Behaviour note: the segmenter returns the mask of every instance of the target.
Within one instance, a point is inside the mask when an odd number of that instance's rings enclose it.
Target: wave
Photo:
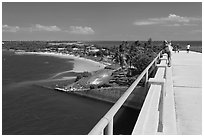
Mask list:
[[[8,85],[7,84],[7,89],[11,89],[23,87],[31,85],[35,85],[40,84],[52,82],[60,82],[61,81],[74,79],[77,77],[73,76],[72,77],[68,76],[70,77],[64,77],[57,79],[50,79],[52,78],[47,79],[39,80],[25,81],[16,83],[12,83]]]

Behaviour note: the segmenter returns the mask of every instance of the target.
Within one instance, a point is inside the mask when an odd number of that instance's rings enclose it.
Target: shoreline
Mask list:
[[[77,73],[86,71],[91,72],[96,71],[102,69],[103,69],[108,65],[100,62],[99,62],[89,59],[86,58],[73,55],[60,53],[50,52],[24,52],[20,51],[22,52],[15,52],[15,54],[31,54],[36,55],[49,56],[68,59],[72,59],[74,60],[69,61],[73,63],[73,69],[69,71],[67,71],[61,72],[55,75],[60,75],[62,73],[71,72],[75,72]]]

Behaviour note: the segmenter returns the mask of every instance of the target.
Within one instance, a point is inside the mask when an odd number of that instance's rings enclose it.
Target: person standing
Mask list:
[[[166,53],[168,57],[168,65],[170,68],[171,64],[171,43],[166,41],[165,39],[164,44],[164,50],[163,48],[164,52],[165,53]]]
[[[186,46],[187,50],[187,53],[189,53],[190,48],[190,44],[187,44],[187,48]]]
[[[176,47],[178,54],[179,52],[179,48],[180,48],[179,44],[176,45],[177,49]]]
[[[177,45],[175,43],[173,46],[173,50],[176,54],[177,49]]]

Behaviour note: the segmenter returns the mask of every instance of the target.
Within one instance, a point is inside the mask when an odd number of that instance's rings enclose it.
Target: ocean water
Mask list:
[[[5,135],[80,135],[87,134],[101,118],[110,108],[113,104],[103,102],[71,94],[59,92],[51,89],[43,88],[37,85],[43,82],[60,72],[72,70],[73,66],[69,59],[65,59],[47,56],[29,55],[17,55],[12,52],[4,51],[2,53],[2,134]],[[114,119],[114,134],[130,134],[139,113],[139,111],[127,108],[122,108]],[[71,73],[66,75],[72,76],[75,74]],[[71,81],[67,81],[69,84]]]

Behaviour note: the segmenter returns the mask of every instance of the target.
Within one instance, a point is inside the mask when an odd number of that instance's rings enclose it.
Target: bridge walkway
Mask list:
[[[171,67],[166,67],[166,57],[164,56],[159,60],[161,60],[160,64],[156,64],[158,69],[154,78],[148,78],[148,71],[153,64],[155,64],[156,60],[160,57],[160,52],[158,55],[140,75],[137,79],[120,98],[114,105],[105,115],[95,126],[90,132],[89,135],[106,134],[113,135],[113,118],[114,116],[132,92],[142,78],[145,76],[147,87],[149,86],[148,93],[142,107],[138,118],[133,130],[132,135],[158,134],[169,135],[171,134],[190,135],[202,134],[202,53],[193,52],[187,53],[184,51],[180,51],[180,53],[176,53],[172,52],[172,60]]]
[[[173,88],[175,104],[176,121],[177,129],[177,134],[187,135],[192,134],[202,134],[202,54],[200,53],[194,52],[186,53],[186,51],[180,51],[180,53],[176,53],[172,52],[172,74]]]

